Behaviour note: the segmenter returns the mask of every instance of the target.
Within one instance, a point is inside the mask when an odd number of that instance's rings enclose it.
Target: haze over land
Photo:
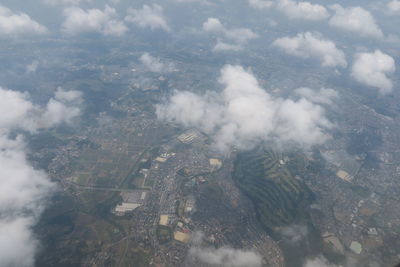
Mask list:
[[[153,1],[101,0],[2,0],[0,7],[0,266],[227,266],[389,266],[400,262],[399,221],[399,120],[400,0],[365,1],[223,0],[157,0]]]

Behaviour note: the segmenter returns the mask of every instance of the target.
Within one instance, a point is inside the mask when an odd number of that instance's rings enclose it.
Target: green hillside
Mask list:
[[[312,199],[312,193],[306,185],[301,180],[295,179],[287,168],[286,164],[281,164],[282,155],[273,151],[253,151],[239,154],[235,163],[235,167],[233,176],[237,185],[252,201],[255,206],[258,218],[263,225],[270,230],[277,226],[287,225],[298,221],[306,217],[308,207]]]

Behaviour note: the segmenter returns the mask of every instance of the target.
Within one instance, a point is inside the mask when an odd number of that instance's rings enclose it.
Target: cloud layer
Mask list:
[[[249,5],[254,8],[261,9],[269,8],[273,6],[274,4],[274,2],[273,1],[265,0],[248,0]]]
[[[42,35],[48,33],[48,31],[46,27],[40,24],[34,20],[30,18],[31,17],[24,13],[15,13],[6,7],[0,4],[0,35],[3,37],[15,37],[23,35]]]
[[[346,67],[347,63],[346,58],[344,52],[337,48],[334,42],[327,40],[323,39],[319,34],[315,34],[310,32],[301,33],[294,37],[286,37],[280,38],[274,41],[273,45],[286,53],[297,57],[304,58],[311,58],[320,61],[322,66],[329,67]]]
[[[194,261],[200,261],[208,266],[231,267],[262,267],[262,256],[250,250],[235,249],[228,247],[223,247],[216,249],[212,247],[207,247],[201,246],[201,241],[203,238],[203,233],[195,233],[194,238],[192,241],[192,245],[189,251],[189,257]]]
[[[381,52],[380,50],[376,50],[375,52],[371,53],[360,53],[356,55],[354,63],[352,67],[351,76],[357,81],[365,85],[373,87],[378,88],[380,93],[383,94],[390,93],[393,88],[393,81],[387,76],[395,72],[396,68],[394,59],[390,56]]]
[[[81,114],[80,106],[82,101],[82,93],[78,91],[65,91],[61,88],[58,88],[53,99],[52,97],[47,104],[45,111],[43,114],[43,125],[46,127],[51,127],[60,123],[61,122],[71,124],[73,120]]]
[[[189,250],[189,255],[201,261],[202,262],[212,266],[231,267],[262,267],[262,260],[261,256],[251,251],[247,251],[225,247],[217,249],[207,248],[200,248],[196,247]]]
[[[212,2],[211,2],[207,0],[175,0],[175,2],[180,3],[197,3],[205,5],[212,5]]]
[[[0,87],[0,215],[0,266],[19,266],[24,267],[33,266],[38,243],[34,236],[32,229],[44,208],[47,200],[54,188],[54,184],[49,181],[47,175],[42,171],[34,169],[27,160],[25,143],[22,134],[10,138],[10,131],[21,130],[34,132],[43,127],[52,127],[65,122],[69,122],[81,112],[78,107],[67,106],[67,104],[81,103],[81,94],[75,91],[65,91],[60,88],[45,108],[38,107],[30,102],[28,94],[18,92],[6,89]],[[63,106],[62,111],[54,110],[51,103],[58,103]],[[59,112],[49,120],[47,116],[51,112]]]
[[[400,1],[398,0],[393,0],[387,3],[387,10],[390,15],[400,15]]]
[[[115,9],[108,6],[106,6],[104,10],[96,9],[83,10],[83,9],[78,7],[74,7],[66,8],[63,13],[65,18],[65,20],[62,25],[62,31],[67,34],[74,35],[84,33],[96,32],[104,35],[113,36],[121,36],[125,34],[128,30],[127,26],[120,20],[117,19],[117,14]]]
[[[275,98],[262,89],[253,74],[239,66],[227,65],[221,69],[219,81],[224,87],[221,93],[208,92],[203,96],[186,91],[176,92],[167,103],[157,106],[157,114],[160,119],[180,124],[185,127],[196,127],[212,136],[218,148],[223,151],[233,146],[242,149],[249,149],[260,142],[269,141],[279,144],[288,144],[293,143],[306,147],[323,142],[327,137],[325,133],[332,125],[325,116],[324,109],[303,97],[296,101],[289,99]]]
[[[172,63],[168,63],[160,62],[162,61],[158,58],[152,56],[148,53],[144,53],[140,58],[141,63],[146,67],[149,71],[157,73],[166,73],[171,72],[174,70],[174,66]]]
[[[307,259],[303,265],[303,267],[338,267],[340,266],[330,263],[324,256],[320,255],[318,256],[313,258]],[[352,266],[351,264],[350,266]]]
[[[92,2],[92,0],[43,0],[44,3],[51,5],[77,5],[81,3],[82,2]]]
[[[126,21],[135,23],[142,28],[149,28],[152,30],[159,29],[167,31],[171,30],[163,13],[163,7],[157,4],[148,5],[144,4],[142,9],[134,9],[132,8],[128,9],[128,14],[125,18]]]
[[[345,31],[352,32],[364,37],[383,38],[383,32],[377,24],[374,18],[370,12],[360,7],[353,7],[343,8],[340,4],[331,5],[331,9],[335,11],[335,13],[329,21],[329,25],[335,28]]]
[[[312,4],[309,2],[300,2],[289,0],[279,0],[277,4],[277,9],[284,13],[288,18],[293,19],[300,19],[314,21],[323,20],[329,18],[329,13],[325,7],[321,5],[317,4]]]
[[[258,35],[249,29],[245,28],[234,28],[230,29],[225,27],[220,21],[219,19],[215,18],[208,18],[206,22],[203,23],[203,30],[207,32],[215,34],[218,38],[218,42],[213,51],[232,50],[236,51],[242,49],[242,45],[247,43],[249,41],[258,37]],[[224,42],[220,39],[224,39],[230,42],[233,42],[233,44]]]
[[[306,87],[302,87],[295,90],[295,93],[302,97],[303,97],[309,100],[314,103],[329,105],[333,105],[333,99],[337,98],[339,94],[335,90],[327,88],[322,88],[318,91],[315,91],[311,89]]]

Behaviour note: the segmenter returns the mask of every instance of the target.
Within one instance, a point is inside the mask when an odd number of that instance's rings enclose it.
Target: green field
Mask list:
[[[273,230],[274,227],[290,224],[301,220],[307,216],[307,209],[312,200],[312,193],[304,183],[293,176],[287,168],[286,165],[279,162],[282,157],[279,153],[272,151],[253,151],[239,154],[235,163],[235,167],[233,176],[237,185],[252,201],[255,207],[259,221],[269,230]]]

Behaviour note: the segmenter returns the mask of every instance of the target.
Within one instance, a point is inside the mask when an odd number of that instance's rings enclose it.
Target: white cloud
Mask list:
[[[16,128],[34,132],[39,128],[46,128],[55,126],[62,123],[71,123],[74,118],[80,115],[81,111],[80,107],[83,101],[81,92],[72,90],[70,91],[65,91],[61,88],[58,88],[54,97],[49,100],[45,108],[40,107],[31,103],[28,94],[6,89],[0,87],[0,135],[3,133],[2,129],[11,129]]]
[[[48,195],[46,193],[51,185],[44,172],[36,170],[30,165],[26,158],[22,137],[20,136],[15,140],[8,138],[7,133],[3,132],[0,138],[0,145],[1,149],[0,154],[0,170],[1,174],[0,185],[0,206],[1,214],[7,215],[12,218],[22,216],[21,212],[25,210],[30,211],[25,215],[30,216],[38,216],[41,211],[41,200]],[[3,216],[0,220],[4,219]]]
[[[303,267],[338,267],[340,266],[331,263],[324,257],[321,255],[318,256],[313,258],[311,258],[306,260],[306,261],[303,265]]]
[[[0,221],[0,266],[33,266],[34,256],[37,249],[37,242],[34,237],[31,230],[41,213],[43,209],[45,201],[49,194],[53,189],[53,185],[47,178],[45,173],[34,169],[29,163],[26,158],[25,147],[20,135],[15,140],[9,138],[6,129],[2,128],[0,135],[0,212],[1,216]],[[10,127],[8,130],[14,129]]]
[[[78,7],[74,7],[66,8],[63,13],[65,17],[65,19],[62,25],[62,31],[68,34],[73,35],[84,33],[92,32],[96,32],[100,33],[104,35],[117,36],[121,36],[126,33],[128,29],[124,23],[120,20],[116,19],[117,13],[115,9],[110,7],[107,4],[104,10],[96,9],[90,9],[86,11]]]
[[[92,2],[92,0],[43,0],[44,3],[51,5],[77,5],[81,3],[82,2]]]
[[[333,104],[333,99],[337,98],[339,94],[335,90],[327,88],[322,88],[318,91],[315,91],[309,88],[303,87],[295,90],[295,93],[302,97],[303,97],[314,103],[321,104],[325,104],[329,105]]]
[[[242,149],[249,149],[261,141],[270,141],[280,144],[287,144],[294,143],[306,147],[321,143],[327,138],[325,131],[333,126],[325,117],[323,108],[303,98],[297,101],[273,97],[261,88],[257,80],[251,72],[245,70],[240,66],[227,65],[221,69],[220,83],[225,87],[221,93],[207,92],[204,96],[185,91],[176,93],[170,98],[168,103],[157,106],[157,114],[160,119],[180,124],[185,127],[195,127],[209,134],[214,140],[217,147],[221,150],[226,150],[233,146]]]
[[[207,0],[175,0],[175,2],[182,3],[199,3],[205,5],[210,5],[213,3]]]
[[[215,18],[208,18],[208,20],[207,21],[203,23],[203,30],[208,32],[223,33],[227,30],[225,28],[222,24],[219,19]]]
[[[236,44],[232,44],[226,43],[220,40],[218,40],[216,45],[214,46],[213,51],[219,52],[217,51],[238,51],[243,49],[242,46]]]
[[[335,28],[345,31],[352,32],[364,37],[382,38],[384,36],[382,31],[375,21],[375,19],[370,12],[360,7],[353,7],[343,8],[340,4],[336,4],[329,7],[336,12],[329,21],[329,25]]]
[[[128,8],[128,16],[124,17],[126,21],[135,23],[142,28],[149,28],[153,30],[157,29],[161,29],[167,31],[171,30],[164,15],[162,6],[155,4],[151,5],[143,5],[143,9],[138,9]]]
[[[201,242],[203,238],[203,233],[195,233],[194,238],[192,241],[192,245],[189,251],[189,256],[192,261],[199,261],[206,264],[208,266],[231,267],[262,267],[262,256],[250,250],[235,249],[228,247],[222,247],[217,249],[210,247],[205,247],[201,246]]]
[[[212,266],[231,267],[262,267],[262,257],[254,252],[245,250],[233,249],[228,247],[224,247],[216,249],[210,248],[204,248],[192,247],[189,251],[189,256],[193,257],[202,262]]]
[[[37,242],[33,236],[31,230],[30,230],[33,225],[31,220],[24,218],[18,218],[14,219],[11,219],[7,221],[3,220],[0,220],[0,266],[14,266],[29,267],[34,265],[34,256],[36,252]]]
[[[32,130],[36,128],[35,124],[33,120],[30,116],[35,112],[35,107],[28,99],[28,95],[26,94],[10,90],[4,89],[0,87],[0,129],[21,128],[25,130]]]
[[[69,122],[77,113],[70,114],[60,113],[49,122],[47,116],[48,112],[54,111],[53,103],[63,103],[65,109],[72,108],[68,105],[76,105],[81,103],[81,94],[76,91],[65,91],[60,88],[56,91],[54,98],[51,99],[45,109],[31,103],[28,94],[5,89],[0,87],[0,215],[0,266],[14,266],[29,267],[34,265],[34,257],[38,246],[38,242],[33,235],[32,230],[44,208],[47,200],[55,187],[49,180],[45,173],[32,167],[26,157],[26,147],[22,135],[18,135],[14,138],[10,137],[10,132],[16,130],[25,130],[34,132],[45,125],[51,127],[64,122]]]
[[[208,18],[208,19],[203,25],[203,30],[209,32],[213,33],[220,34],[225,38],[240,44],[243,44],[250,40],[254,39],[258,37],[254,32],[249,29],[245,28],[235,28],[229,29],[224,26],[217,18]]]
[[[323,20],[329,18],[329,13],[325,7],[321,5],[317,4],[312,4],[309,2],[298,2],[290,0],[279,0],[277,5],[277,9],[284,13],[288,18],[293,19],[300,19],[314,21]]]
[[[34,20],[30,18],[31,17],[24,13],[15,13],[6,7],[0,4],[0,35],[4,37],[15,37],[23,35],[40,35],[47,34],[48,32],[47,28]]]
[[[74,90],[70,91],[65,91],[59,87],[55,93],[55,97],[50,99],[43,114],[42,123],[47,127],[51,127],[58,124],[62,123],[71,124],[75,118],[79,116],[81,112],[80,106],[82,102],[82,93]]]
[[[346,67],[347,65],[346,57],[343,51],[337,48],[334,42],[329,40],[323,39],[321,35],[309,32],[304,33],[300,33],[295,37],[286,37],[280,38],[274,41],[273,45],[288,54],[305,59],[310,58],[318,60],[321,62],[322,66],[329,67]]]
[[[61,121],[65,121],[67,123],[71,123],[74,118],[80,115],[80,109],[76,107],[69,107],[63,103],[58,101],[54,99],[50,99],[47,105],[46,109],[46,113],[44,113],[43,120],[45,124],[46,122],[46,126],[54,125]]]
[[[272,7],[274,4],[274,2],[273,1],[265,0],[248,0],[249,5],[254,8],[260,9],[264,9]]]
[[[225,27],[220,21],[219,19],[215,18],[208,18],[206,22],[203,23],[203,30],[217,35],[219,39],[217,45],[214,47],[214,51],[231,50],[236,51],[242,49],[242,45],[246,44],[249,41],[258,37],[258,35],[249,29],[245,28],[234,28],[230,29]],[[222,38],[231,42],[234,42],[234,44],[227,43],[220,40]]]
[[[393,0],[389,2],[388,1],[387,6],[386,4],[388,14],[393,15],[400,15],[400,1],[398,0]]]
[[[55,93],[55,99],[59,101],[65,102],[74,103],[80,104],[83,100],[82,99],[82,94],[80,91],[72,90],[66,91],[64,90],[60,87],[58,87]]]
[[[308,234],[308,229],[306,226],[302,225],[293,225],[291,226],[287,226],[279,228],[277,230],[287,241],[293,244],[294,244],[298,243],[306,238]]]
[[[371,53],[360,53],[356,55],[354,63],[352,69],[351,76],[357,81],[365,85],[378,88],[380,93],[383,94],[390,93],[393,88],[393,84],[391,80],[388,76],[396,71],[395,60],[390,56],[381,52],[380,50],[376,50],[375,52]]]
[[[27,65],[26,68],[26,72],[29,73],[35,73],[37,69],[39,66],[39,61],[35,60],[32,63]]]
[[[149,70],[152,72],[159,73],[166,73],[171,72],[174,70],[174,66],[172,63],[168,63],[160,62],[162,61],[158,58],[152,56],[148,53],[144,53],[140,58],[141,63]]]

